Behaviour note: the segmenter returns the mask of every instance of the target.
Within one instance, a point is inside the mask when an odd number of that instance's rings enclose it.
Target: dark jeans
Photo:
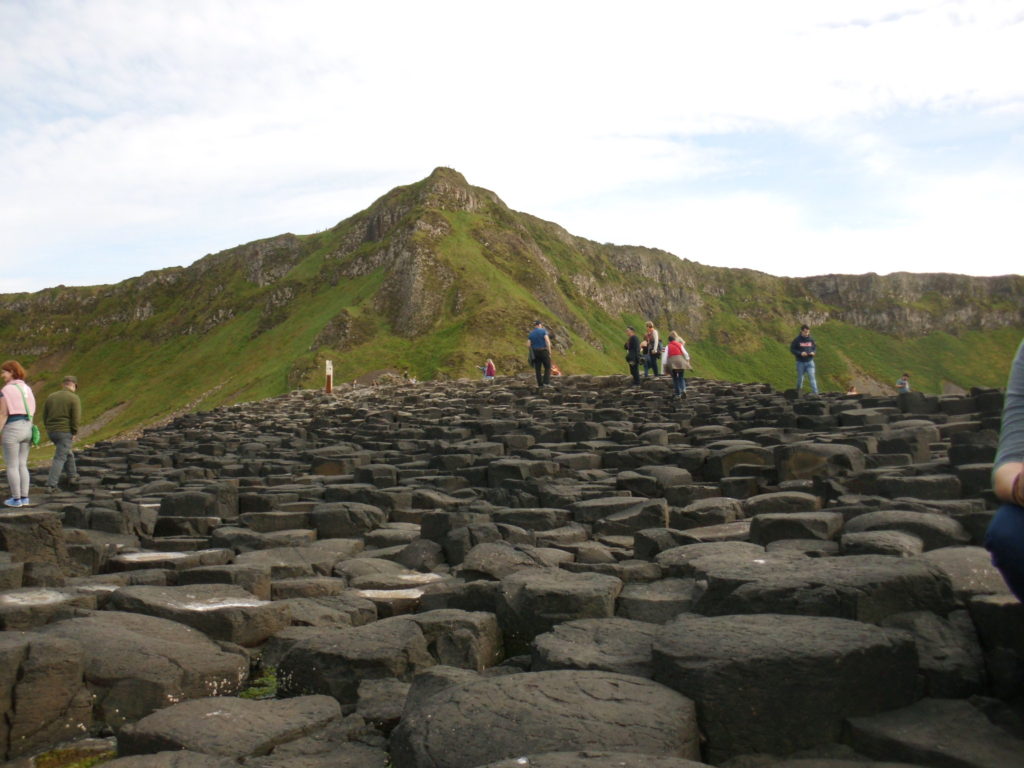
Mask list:
[[[538,387],[550,384],[551,366],[551,360],[550,351],[546,349],[533,349],[534,364],[534,368]],[[543,369],[543,377],[542,374],[542,367]]]
[[[1024,602],[1024,508],[1007,503],[999,508],[991,521],[986,534],[984,544],[991,554],[993,564],[1002,574],[1004,579],[1012,592],[1020,601]]]
[[[659,375],[656,356],[648,354],[642,355],[643,371],[645,379],[648,375],[649,371],[653,372],[655,376]]]
[[[680,395],[685,392],[686,388],[685,379],[685,371],[682,369],[671,369],[671,373],[674,387],[675,394]]]
[[[48,431],[48,436],[55,446],[55,451],[48,477],[47,485],[53,487],[57,486],[62,470],[66,467],[69,478],[77,476],[77,466],[72,448],[73,436],[71,432]]]
[[[640,385],[640,378],[639,369],[640,367],[639,362],[628,362],[627,360],[629,366],[630,372],[633,379],[633,383],[636,385]]]

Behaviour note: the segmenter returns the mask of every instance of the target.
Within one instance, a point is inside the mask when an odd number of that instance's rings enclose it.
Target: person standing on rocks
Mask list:
[[[536,320],[533,329],[529,334],[527,344],[530,350],[538,388],[550,386],[551,366],[551,349],[549,332],[544,328],[542,321]]]
[[[639,370],[641,355],[640,339],[637,335],[634,327],[630,326],[626,328],[628,336],[623,348],[627,351],[625,358],[629,367],[630,373],[632,377],[634,386],[640,386],[640,379]]]
[[[26,372],[18,361],[9,360],[0,365],[0,374],[4,383],[0,393],[0,424],[3,424],[0,439],[11,495],[3,504],[8,507],[30,506],[29,492],[30,482],[28,458],[32,440],[32,415],[37,407],[32,389],[25,382]]]
[[[69,482],[74,483],[78,482],[78,473],[72,445],[79,428],[81,416],[81,403],[77,391],[78,382],[75,376],[68,375],[64,377],[61,390],[51,394],[44,403],[43,416],[43,423],[49,438],[56,447],[45,488],[49,491],[56,491],[62,471],[66,468]]]
[[[815,372],[815,364],[816,344],[811,334],[809,326],[805,324],[801,328],[800,334],[791,342],[790,349],[796,360],[797,380],[796,385],[797,395],[801,394],[804,377],[808,376],[811,389],[813,394],[818,394],[818,389]]]
[[[667,368],[671,374],[673,382],[675,398],[686,398],[685,370],[690,367],[690,357],[685,348],[684,341],[674,331],[669,334],[669,342],[667,346]]]
[[[907,393],[911,392],[910,378],[909,373],[904,372],[901,377],[897,380],[896,385],[898,393]]]
[[[985,536],[984,545],[990,552],[993,564],[1002,574],[1005,581],[1018,600],[1024,602],[1024,341],[1017,350],[1007,385],[999,441],[992,476],[994,494],[1003,502],[992,519]]]
[[[648,370],[653,371],[655,376],[660,375],[660,352],[661,354],[659,334],[652,321],[646,321],[646,330],[642,346],[646,348],[646,353],[643,358],[644,374],[645,379],[648,375]]]

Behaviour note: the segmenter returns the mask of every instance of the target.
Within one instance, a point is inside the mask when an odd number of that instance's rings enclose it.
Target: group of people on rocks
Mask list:
[[[36,400],[32,389],[26,382],[26,371],[18,361],[8,360],[0,365],[0,375],[4,383],[0,391],[0,441],[11,496],[4,501],[4,506],[11,508],[31,506],[28,460],[31,446],[40,443],[39,429],[32,423],[36,412]],[[56,447],[46,483],[46,490],[51,491],[57,488],[62,472],[66,470],[70,483],[78,482],[77,467],[72,447],[81,422],[81,402],[77,394],[78,382],[75,376],[64,376],[61,389],[51,394],[43,404],[43,421],[48,437]]]
[[[633,386],[640,386],[642,369],[643,378],[671,375],[674,398],[686,398],[685,370],[692,370],[691,358],[681,334],[672,330],[665,345],[653,321],[647,321],[644,334],[640,336],[634,326],[626,327],[627,336],[623,347]],[[527,337],[528,359],[534,370],[538,389],[550,386],[551,374],[560,375],[551,359],[551,337],[542,320],[537,320]],[[817,347],[809,326],[804,324],[789,346],[796,363],[796,391],[802,393],[805,378],[813,395],[819,394],[815,362]],[[488,358],[484,366],[477,366],[482,373],[484,380],[493,381],[496,375],[494,361]],[[898,394],[911,392],[910,374],[905,371],[895,384]],[[851,385],[847,394],[858,394],[856,388]]]
[[[669,333],[667,346],[662,343],[659,334],[652,321],[647,321],[644,336],[640,337],[633,326],[626,327],[627,337],[624,347],[626,351],[626,359],[634,386],[640,386],[640,369],[642,365],[644,379],[652,374],[656,377],[667,371],[672,376],[674,398],[686,398],[685,370],[692,370],[691,359],[681,335],[674,330]]]

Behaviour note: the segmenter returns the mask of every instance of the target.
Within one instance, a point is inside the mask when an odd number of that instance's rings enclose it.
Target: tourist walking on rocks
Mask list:
[[[907,393],[911,392],[910,378],[909,373],[904,372],[901,377],[897,380],[896,385],[898,393]]]
[[[542,321],[538,320],[534,322],[534,329],[529,333],[527,344],[530,350],[530,358],[534,367],[538,388],[550,385],[551,367],[551,349],[549,332],[544,328]]]
[[[9,360],[0,365],[0,374],[4,383],[0,393],[0,422],[3,426],[0,436],[11,496],[3,503],[8,507],[21,507],[30,505],[29,492],[30,480],[28,466],[28,459],[32,438],[32,416],[36,408],[33,391],[25,382],[26,371],[17,361]]]
[[[790,349],[796,360],[797,377],[796,388],[798,395],[801,393],[804,377],[808,376],[812,394],[818,394],[818,389],[815,372],[815,365],[816,343],[811,335],[809,326],[805,324],[801,328],[800,334],[792,341]]]
[[[635,328],[631,326],[626,328],[628,336],[623,348],[627,351],[625,358],[629,367],[630,373],[632,377],[634,386],[640,386],[640,379],[639,370],[641,355],[641,347],[639,338],[636,334]]]
[[[78,382],[75,376],[68,375],[64,377],[61,390],[53,393],[44,401],[43,422],[49,438],[56,447],[45,488],[50,491],[56,490],[62,471],[66,468],[69,482],[75,483],[79,480],[72,445],[78,431],[81,417],[81,405],[77,390]]]
[[[992,475],[994,494],[1003,502],[990,522],[985,538],[984,544],[991,554],[993,565],[1000,570],[1007,584],[1018,600],[1024,602],[1024,341],[1016,352],[1006,390],[999,442]]]
[[[496,369],[492,359],[488,358],[486,361],[484,366],[478,366],[478,369],[483,373],[483,380],[488,381],[493,381],[496,374]]]
[[[691,367],[689,354],[686,350],[684,340],[674,332],[671,332],[668,338],[669,342],[667,346],[667,368],[671,374],[674,388],[674,398],[686,398],[685,370]]]
[[[661,374],[660,364],[661,346],[658,332],[652,321],[647,321],[645,335],[642,344],[645,350],[643,357],[644,377],[648,377],[648,370],[653,371],[656,377]]]

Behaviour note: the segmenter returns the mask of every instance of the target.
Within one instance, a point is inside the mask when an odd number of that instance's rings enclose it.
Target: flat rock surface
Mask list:
[[[619,618],[603,619],[583,619],[559,624],[550,631],[535,638],[533,645],[533,669],[538,671],[549,669],[593,669],[651,678],[651,647],[658,628],[655,624]]]
[[[555,752],[526,755],[516,758],[490,763],[479,768],[706,768],[707,764],[681,758],[660,756],[640,753],[610,752],[587,750],[575,752]]]
[[[508,675],[450,687],[423,702],[422,706],[406,714],[392,737],[392,755],[396,768],[469,768],[524,754],[565,749],[602,749],[698,759],[699,750],[695,708],[690,700],[650,680],[611,673],[588,671],[550,671]]]
[[[242,587],[226,584],[195,584],[181,587],[162,587],[136,586],[120,588],[110,597],[110,605],[114,610],[142,613],[172,620],[191,626],[218,640],[224,640],[246,646],[259,645],[276,632],[289,625],[290,617],[286,605],[258,599]]]
[[[88,616],[61,621],[42,628],[42,634],[62,637],[78,644],[84,651],[84,677],[93,690],[96,717],[116,730],[173,702],[191,698],[235,694],[248,677],[249,660],[243,653],[228,653],[204,634],[177,622],[150,616],[105,610]]]
[[[871,716],[850,718],[848,742],[860,753],[879,759],[902,760],[915,764],[972,768],[1020,768],[1024,754],[1024,742],[1013,738],[990,722],[982,713],[965,700],[923,699],[908,707]]]
[[[882,711],[912,702],[916,698],[917,660],[911,635],[841,618],[765,615],[709,617],[684,616],[659,628],[653,647],[654,678],[696,701],[707,754],[713,762],[742,753],[761,752],[784,754],[822,742],[838,740],[844,719],[855,714]]]
[[[228,697],[204,698],[186,701],[158,711],[123,729],[119,736],[118,748],[121,755],[144,754],[179,749],[185,749],[209,755],[239,758],[266,754],[278,745],[305,735],[340,717],[340,707],[334,699],[324,696],[305,696],[292,699],[257,701]]]

